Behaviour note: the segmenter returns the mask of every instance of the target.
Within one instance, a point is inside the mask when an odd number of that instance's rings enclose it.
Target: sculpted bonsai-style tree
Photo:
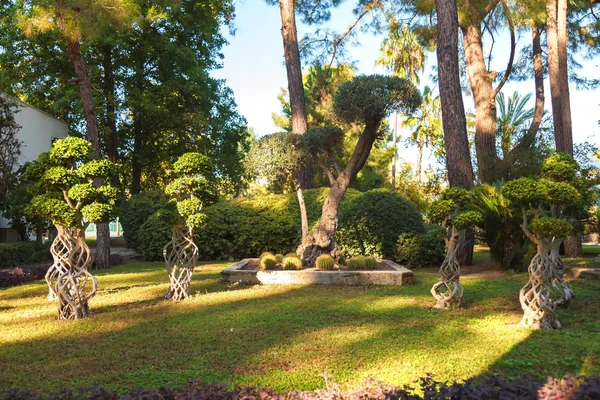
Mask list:
[[[297,188],[298,184],[294,177],[309,154],[323,170],[330,182],[330,190],[323,206],[319,225],[309,233],[302,191],[298,191],[302,222],[302,242],[297,250],[305,266],[313,266],[317,257],[322,254],[329,254],[338,259],[335,237],[338,224],[338,210],[342,200],[351,182],[366,163],[375,141],[383,136],[385,131],[382,127],[383,120],[394,111],[412,112],[421,104],[421,95],[411,82],[403,78],[373,75],[369,76],[358,76],[340,85],[334,97],[333,110],[340,123],[353,128],[357,134],[358,140],[348,162],[344,165],[336,159],[336,149],[340,149],[344,138],[343,131],[339,127],[330,126],[310,128],[303,136],[280,133],[270,135],[261,139],[250,152],[247,163],[249,171],[273,181],[294,181]]]
[[[189,290],[192,274],[197,262],[198,254],[198,248],[194,242],[193,231],[202,227],[206,216],[202,212],[202,207],[214,203],[218,198],[214,168],[210,159],[205,155],[198,153],[185,153],[174,164],[173,168],[177,178],[165,188],[166,194],[172,197],[171,201],[175,206],[175,211],[165,210],[162,214],[172,226],[172,239],[164,248],[163,253],[170,282],[170,289],[164,297],[169,300],[183,300],[190,297]]]
[[[520,302],[524,313],[522,324],[532,328],[545,330],[560,329],[561,325],[555,316],[555,307],[560,306],[567,306],[573,295],[571,288],[564,280],[564,264],[559,254],[560,244],[572,233],[573,227],[569,220],[570,216],[577,210],[581,195],[578,189],[582,180],[577,176],[578,165],[571,155],[560,153],[543,161],[541,179],[522,178],[506,183],[502,190],[503,195],[516,207],[520,209],[523,221],[521,226],[525,234],[537,247],[537,252],[529,266],[530,279],[520,292]],[[552,294],[552,287],[559,293],[556,297]]]
[[[92,145],[84,139],[73,137],[56,140],[49,153],[42,154],[30,168],[39,170],[41,166],[46,169],[41,178],[40,187],[45,193],[34,196],[27,208],[26,213],[51,220],[55,225],[58,233],[51,246],[51,251],[54,262],[46,276],[50,291],[49,298],[58,298],[58,319],[80,319],[89,315],[89,301],[97,291],[97,281],[88,270],[92,263],[90,251],[85,241],[85,231],[90,223],[107,223],[115,216],[115,203],[118,193],[117,189],[108,184],[94,185],[101,178],[107,183],[115,170],[114,164],[107,159],[101,158],[89,160],[92,153]]]
[[[455,306],[462,307],[463,287],[460,282],[460,264],[457,257],[457,252],[462,242],[465,238],[465,232],[468,228],[481,222],[482,218],[480,213],[466,210],[471,200],[471,192],[461,188],[450,188],[443,192],[440,199],[432,203],[428,213],[430,221],[441,225],[447,232],[445,239],[447,250],[446,256],[440,268],[441,280],[432,287],[431,293],[437,301],[436,308],[445,309]]]

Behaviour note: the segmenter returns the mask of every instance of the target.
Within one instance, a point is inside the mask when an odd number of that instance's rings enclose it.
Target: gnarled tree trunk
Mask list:
[[[450,240],[446,239],[447,249],[447,254],[440,268],[440,272],[441,280],[432,287],[431,293],[437,301],[435,307],[441,309],[445,309],[453,307],[462,307],[463,287],[460,282],[460,264],[457,255],[458,247],[464,232],[453,232]]]
[[[58,319],[80,319],[89,316],[89,301],[95,294],[97,290],[97,280],[88,271],[92,261],[89,249],[85,241],[85,227],[74,227],[68,228],[56,225],[58,233],[50,249],[54,262],[45,277],[49,287],[49,299],[58,299]]]
[[[193,229],[185,226],[176,226],[172,228],[172,240],[164,247],[163,254],[170,282],[170,287],[164,298],[168,300],[183,300],[190,297],[189,290],[193,272],[197,262],[198,256],[198,249],[193,240]]]
[[[550,251],[549,259],[552,265],[553,272],[552,285],[557,290],[560,295],[560,297],[554,302],[557,307],[568,307],[573,297],[574,299],[574,294],[569,284],[564,279],[565,266],[559,253],[560,242],[553,245]]]

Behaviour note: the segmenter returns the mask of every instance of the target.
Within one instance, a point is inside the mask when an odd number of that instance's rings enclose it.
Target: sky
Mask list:
[[[223,50],[223,68],[213,71],[213,77],[224,79],[234,93],[239,112],[245,117],[258,136],[275,132],[279,130],[273,123],[271,116],[272,112],[280,112],[281,108],[277,98],[282,88],[288,88],[283,55],[279,7],[267,5],[263,0],[244,0],[236,2],[236,16],[234,20],[236,31],[234,37],[224,30],[225,36],[229,43]],[[579,143],[588,141],[600,147],[600,88],[590,91],[579,91],[571,84],[571,102],[574,142]],[[349,48],[349,58],[355,62],[360,74],[385,73],[382,66],[375,66],[383,36],[367,33],[362,33],[356,38],[360,45]],[[344,31],[354,20],[352,13],[353,2],[347,1],[333,11],[329,26],[339,32]],[[492,69],[500,71],[505,70],[508,57],[508,35],[496,42],[497,53],[492,64]],[[517,90],[522,94],[534,92],[534,83],[530,82],[509,83],[502,90],[507,96]],[[598,77],[600,73],[600,60],[596,59],[584,63],[584,74]],[[428,53],[428,68],[420,85],[433,85],[427,76],[431,73],[431,65],[435,64],[435,53]],[[399,156],[410,162],[414,157],[414,152],[406,151],[401,144]],[[303,26],[298,18],[298,38],[314,28]],[[472,97],[465,97],[465,109],[474,110]],[[546,108],[550,110],[550,92],[546,79]],[[518,42],[521,46],[529,41],[528,35]]]

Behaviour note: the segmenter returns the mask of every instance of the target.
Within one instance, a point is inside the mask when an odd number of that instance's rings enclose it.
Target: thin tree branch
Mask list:
[[[493,101],[504,85],[508,79],[512,71],[515,53],[516,46],[515,29],[510,12],[505,0],[501,0],[500,2],[503,8],[505,16],[507,20],[509,26],[511,42],[511,47],[509,59],[507,67],[505,73],[502,78],[501,81],[494,91],[491,97],[491,101]]]

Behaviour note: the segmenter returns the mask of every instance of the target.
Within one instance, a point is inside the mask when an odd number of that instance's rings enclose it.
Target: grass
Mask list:
[[[168,279],[161,263],[131,263],[97,273],[100,290],[91,302],[93,316],[84,320],[71,322],[55,320],[56,305],[45,300],[46,288],[43,281],[0,291],[0,388],[21,387],[43,392],[99,384],[110,389],[125,390],[129,388],[184,384],[192,377],[234,385],[263,385],[279,390],[319,388],[325,386],[320,376],[325,370],[346,389],[359,385],[369,376],[393,384],[409,383],[431,371],[439,379],[461,380],[489,371],[503,373],[525,372],[540,377],[569,374],[600,375],[600,301],[598,297],[600,282],[577,279],[571,282],[577,297],[569,310],[559,311],[558,317],[565,329],[554,332],[538,332],[516,327],[522,315],[518,301],[518,292],[527,279],[523,274],[494,279],[465,279],[465,309],[441,312],[430,309],[434,302],[428,290],[437,279],[436,274],[417,271],[415,285],[398,287],[252,286],[226,285],[219,280],[219,273],[227,263],[208,263],[198,267],[192,285],[193,298],[177,304],[162,299],[168,287]]]

